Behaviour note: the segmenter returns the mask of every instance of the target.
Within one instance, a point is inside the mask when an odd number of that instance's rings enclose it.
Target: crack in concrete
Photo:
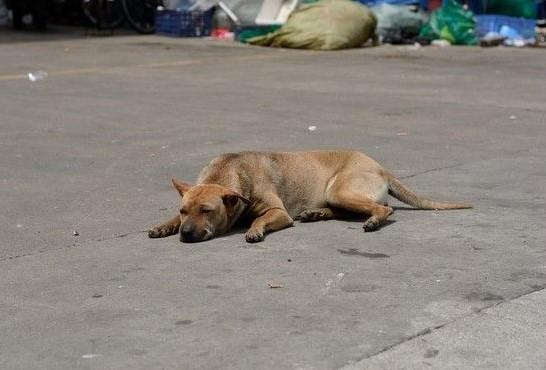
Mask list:
[[[457,164],[456,164],[429,169],[412,174],[398,177],[400,179],[406,179],[415,177],[427,173],[440,171],[446,169],[454,168],[463,166],[469,163],[459,163]]]
[[[502,300],[486,306],[479,308],[468,314],[456,318],[439,325],[427,328],[424,329],[412,335],[403,338],[393,343],[388,345],[369,355],[359,359],[353,363],[344,366],[339,370],[343,370],[349,366],[358,366],[358,363],[386,352],[414,339],[428,335],[437,330],[462,320],[476,315],[490,308],[505,304],[539,291],[545,290],[546,287],[540,286],[506,300]]]
[[[0,258],[0,262],[8,261],[9,260],[13,260],[25,257],[33,256],[41,254],[63,250],[71,248],[76,248],[83,247],[92,242],[101,242],[113,240],[126,237],[130,235],[133,235],[141,233],[147,232],[147,230],[138,230],[140,231],[135,231],[116,235],[111,237],[91,240],[87,240],[81,243],[75,242],[69,245],[65,245],[60,247],[48,249],[39,250],[33,253],[25,253],[17,255],[9,256],[4,257]]]

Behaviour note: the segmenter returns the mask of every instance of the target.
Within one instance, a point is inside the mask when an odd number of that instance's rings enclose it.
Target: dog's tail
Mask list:
[[[399,200],[414,207],[425,210],[438,210],[461,209],[473,208],[471,204],[458,203],[442,202],[436,201],[419,196],[410,190],[391,174],[387,174],[389,194]]]

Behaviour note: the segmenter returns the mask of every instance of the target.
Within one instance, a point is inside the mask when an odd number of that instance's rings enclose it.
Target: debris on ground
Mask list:
[[[447,0],[442,7],[432,13],[428,22],[421,30],[419,37],[421,39],[429,41],[440,39],[446,40],[455,45],[478,45],[478,38],[476,34],[476,21],[473,12],[465,9],[460,3],[455,0]]]
[[[44,80],[48,77],[48,73],[47,72],[42,70],[38,70],[38,71],[26,73],[28,78],[31,82],[35,82]]]
[[[425,12],[406,5],[394,5],[387,3],[381,3],[371,8],[377,18],[377,28],[376,32],[381,43],[396,44],[414,44],[419,34],[422,27],[427,21],[428,17]]]
[[[278,30],[270,34],[249,39],[248,43],[253,45],[288,48],[319,50],[335,50],[358,47],[374,36],[377,20],[372,11],[367,7],[357,2],[349,0],[324,0],[309,4],[303,4],[298,9],[291,13],[285,24]]]
[[[284,288],[284,285],[279,283],[271,282],[269,283],[268,284],[269,288],[274,288],[272,289],[280,288]]]

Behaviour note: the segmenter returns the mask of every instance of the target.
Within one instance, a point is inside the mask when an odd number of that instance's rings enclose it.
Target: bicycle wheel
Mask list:
[[[124,20],[124,16],[123,11],[118,0],[82,0],[83,12],[90,22],[98,29],[113,29],[121,25]]]
[[[131,27],[141,34],[150,34],[155,32],[155,10],[161,4],[161,0],[121,0],[126,19],[127,19]]]

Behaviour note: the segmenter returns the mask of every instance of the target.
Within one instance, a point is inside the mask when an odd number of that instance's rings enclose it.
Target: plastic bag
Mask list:
[[[419,33],[422,27],[427,21],[428,17],[424,12],[420,11],[414,12],[408,6],[400,5],[392,5],[387,3],[383,3],[371,8],[377,18],[378,23],[376,32],[382,42],[397,44],[409,43],[413,44]]]
[[[302,5],[290,15],[286,23],[277,31],[267,35],[249,39],[248,43],[255,45],[291,48],[321,50],[333,50],[356,47],[361,45],[371,38],[374,34],[377,23],[376,17],[369,8],[357,2],[349,0],[324,0],[315,3]]]
[[[536,19],[537,8],[535,0],[483,0],[476,3],[476,8],[474,9],[477,13],[505,15],[515,17],[522,17],[528,19]]]
[[[456,0],[448,0],[442,7],[431,14],[429,21],[421,30],[419,38],[428,40],[443,39],[448,41],[452,44],[465,45],[478,45],[478,38],[476,32],[476,21],[472,12],[464,9]]]

